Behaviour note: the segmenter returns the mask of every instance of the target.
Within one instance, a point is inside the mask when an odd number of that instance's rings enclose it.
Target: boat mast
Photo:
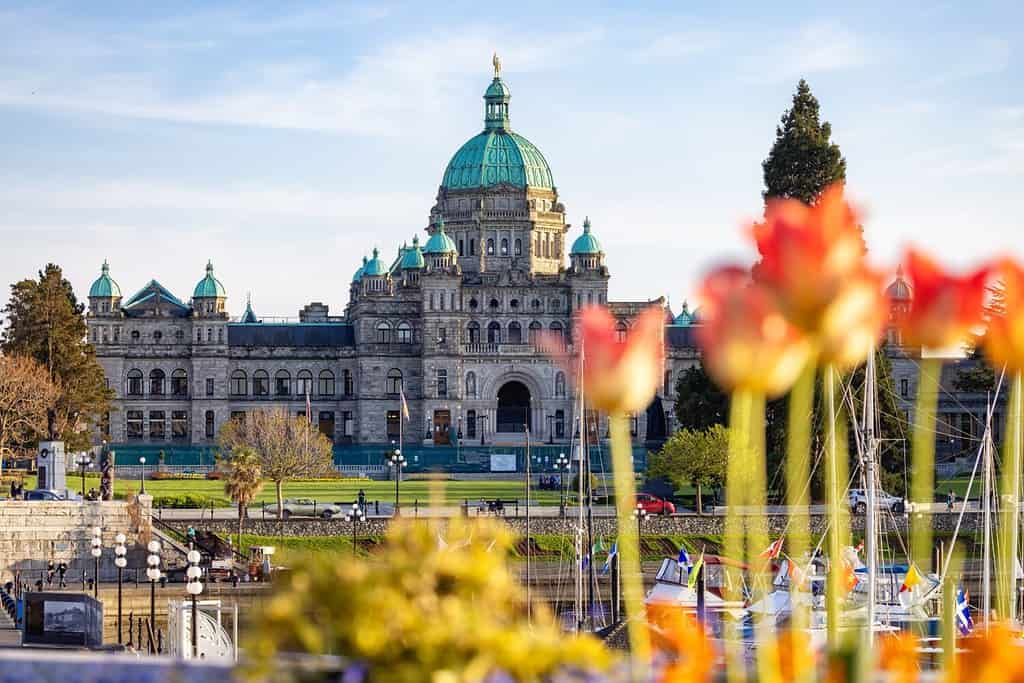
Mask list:
[[[991,508],[992,496],[992,457],[993,453],[991,432],[992,412],[991,396],[989,397],[983,447],[983,515],[984,523],[982,585],[983,591],[983,622],[986,633],[989,629],[989,623],[991,608],[991,555],[992,533],[992,512]]]
[[[576,567],[577,573],[577,589],[580,608],[577,614],[577,630],[581,632],[585,620],[586,608],[584,604],[583,573],[582,560],[592,552],[592,548],[587,550],[588,555],[584,555],[582,545],[583,541],[582,536],[585,527],[584,512],[584,503],[585,459],[587,455],[586,442],[586,420],[583,379],[584,350],[581,343],[579,361],[578,388],[578,403],[577,424],[579,431],[579,437],[577,442],[578,470],[578,519],[577,536],[580,545],[579,560]]]
[[[527,413],[527,418],[524,422],[524,429],[526,440],[526,448],[525,452],[526,460],[525,472],[526,476],[526,516],[525,520],[526,540],[526,583],[528,622],[532,625],[531,567],[530,511],[531,497],[531,450],[530,417]]]
[[[877,564],[877,549],[876,544],[878,533],[875,483],[876,479],[875,463],[877,448],[877,440],[875,430],[875,400],[877,387],[875,352],[873,348],[868,356],[865,373],[865,385],[863,422],[865,447],[866,503],[866,545],[868,597],[867,606],[868,638],[873,640],[876,602]]]

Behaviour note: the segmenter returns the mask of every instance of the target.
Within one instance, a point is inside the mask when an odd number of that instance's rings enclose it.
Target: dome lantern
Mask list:
[[[495,130],[510,131],[509,112],[510,91],[500,77],[501,62],[496,52],[491,60],[494,67],[494,78],[485,92],[485,130]]]
[[[412,246],[405,248],[403,254],[400,264],[400,270],[419,270],[425,267],[425,263],[422,251],[419,245],[419,241],[418,236],[414,236]]]
[[[193,294],[193,309],[197,315],[209,317],[226,317],[225,305],[226,297],[226,291],[222,283],[215,277],[212,262],[208,261],[206,265],[206,276],[196,284]]]
[[[93,282],[89,290],[90,308],[93,314],[109,314],[117,311],[122,297],[119,285],[109,276],[109,264],[105,259],[101,267],[101,276]]]
[[[570,251],[570,257],[573,267],[579,270],[596,270],[602,268],[604,253],[600,243],[591,231],[591,225],[588,216],[584,221],[584,232],[574,241]]]

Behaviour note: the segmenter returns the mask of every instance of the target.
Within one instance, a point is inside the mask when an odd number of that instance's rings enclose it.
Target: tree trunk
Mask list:
[[[242,542],[243,522],[242,505],[240,502],[239,506],[240,510],[239,511],[238,532],[237,547],[237,551],[240,552],[242,551]],[[231,558],[232,566],[234,565],[234,557]]]
[[[279,480],[280,481],[275,481],[276,496],[277,504],[277,515],[278,519],[283,518],[283,482]]]
[[[702,487],[700,482],[697,482],[696,487],[697,491],[696,500],[696,508],[698,516],[703,514],[702,495]]]

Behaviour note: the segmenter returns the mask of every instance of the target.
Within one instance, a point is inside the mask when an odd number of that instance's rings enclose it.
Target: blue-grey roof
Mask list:
[[[257,324],[233,323],[228,325],[228,345],[253,347],[257,346],[278,347],[337,347],[354,346],[354,330],[350,323],[261,323]]]
[[[672,348],[697,348],[696,333],[696,327],[690,326],[669,325],[665,327],[665,337],[666,345]]]

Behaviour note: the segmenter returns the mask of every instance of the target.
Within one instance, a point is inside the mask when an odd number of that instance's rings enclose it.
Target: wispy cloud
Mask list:
[[[672,62],[692,56],[709,52],[718,48],[724,43],[724,34],[719,31],[703,29],[673,31],[656,36],[650,42],[636,50],[633,56],[634,60],[641,63],[667,61]]]
[[[766,80],[788,80],[807,75],[843,70],[866,66],[875,59],[865,37],[841,23],[825,21],[808,23],[787,32],[781,32],[760,49],[746,50],[747,57],[742,61],[742,69],[747,74],[746,79],[762,82]]]

